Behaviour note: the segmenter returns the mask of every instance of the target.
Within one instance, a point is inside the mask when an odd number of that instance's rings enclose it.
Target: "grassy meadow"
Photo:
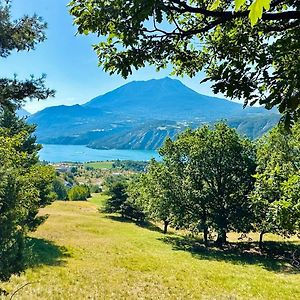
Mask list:
[[[91,167],[95,169],[112,169],[113,165],[113,162],[106,161],[102,161],[100,162],[93,162],[85,163],[84,166],[87,167]]]
[[[99,213],[98,209],[106,197],[98,194],[88,202],[56,202],[41,212],[50,215],[48,220],[33,234],[29,243],[34,250],[35,256],[31,258],[31,264],[22,276],[13,276],[9,282],[1,283],[1,288],[11,292],[29,283],[15,295],[13,299],[171,299],[300,299],[300,274],[280,259],[273,260],[267,256],[262,256],[252,251],[221,251],[214,248],[207,250],[188,239],[173,233],[164,236],[156,225],[140,226],[115,216]],[[9,299],[4,296],[0,299]]]

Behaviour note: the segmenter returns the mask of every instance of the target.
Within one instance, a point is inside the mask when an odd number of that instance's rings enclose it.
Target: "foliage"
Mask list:
[[[27,152],[28,158],[26,162],[23,162],[27,165],[31,165],[38,162],[38,151],[41,150],[42,146],[36,143],[36,137],[34,134],[36,127],[35,125],[31,125],[27,123],[25,118],[19,118],[15,111],[11,111],[7,109],[5,109],[0,112],[0,127],[5,130],[5,136],[13,137],[21,133],[23,134],[22,143],[19,145],[17,150]]]
[[[94,184],[90,185],[89,184],[90,192],[93,193],[101,193],[102,191],[102,190],[101,186]]]
[[[54,177],[54,170],[50,167],[40,166],[35,163],[28,164],[33,154],[21,149],[28,137],[28,132],[23,131],[11,137],[4,129],[1,129],[0,136],[0,234],[0,279],[8,279],[12,273],[20,272],[24,266],[24,239],[28,231],[33,231],[45,220],[46,216],[38,216],[39,208],[44,207],[52,201],[53,197],[51,184]]]
[[[258,164],[256,176],[255,189],[251,196],[256,216],[255,228],[263,233],[270,232],[277,233],[288,236],[300,230],[299,224],[300,210],[299,193],[300,171],[300,127],[298,123],[292,129],[291,133],[284,132],[281,127],[277,127],[261,138],[258,142],[257,159]]]
[[[109,198],[106,203],[103,211],[109,213],[120,213],[124,217],[134,219],[139,222],[144,220],[145,216],[141,209],[137,204],[133,202],[128,199],[128,181],[124,180],[115,181],[110,184],[108,188],[108,193]]]
[[[89,187],[85,185],[77,185],[73,187],[68,191],[68,199],[74,201],[84,201],[91,196]]]
[[[135,180],[131,182],[127,190],[131,202],[135,203],[141,207],[151,219],[164,222],[164,233],[167,233],[168,225],[175,225],[174,218],[175,217],[174,212],[178,206],[175,205],[176,200],[178,200],[178,194],[175,192],[178,191],[178,185],[174,184],[173,178],[166,165],[159,163],[152,159],[147,169],[147,173],[141,175]]]
[[[53,190],[56,196],[56,199],[61,200],[66,200],[68,196],[68,191],[63,181],[58,177],[57,176],[53,182]]]
[[[252,176],[255,170],[255,153],[254,148],[250,141],[239,136],[234,129],[230,129],[225,123],[221,122],[212,127],[204,126],[194,131],[188,130],[178,136],[175,141],[168,139],[160,152],[163,158],[163,163],[152,161],[146,174],[141,176],[137,185],[128,189],[130,197],[140,204],[151,217],[165,222],[165,233],[169,223],[176,227],[196,231],[203,230],[205,243],[207,243],[209,228],[218,232],[218,243],[223,244],[226,240],[226,235],[229,231],[248,232],[251,228],[251,222],[253,218],[250,202],[247,197],[253,186],[254,181]]]
[[[131,74],[134,69],[139,69],[149,64],[155,66],[159,69],[166,68],[169,64],[173,64],[173,74],[194,76],[201,71],[206,72],[206,79],[213,82],[212,88],[215,93],[220,92],[231,98],[243,99],[245,104],[260,103],[268,109],[277,106],[287,126],[299,117],[299,93],[300,81],[299,64],[300,4],[298,0],[276,1],[260,0],[254,0],[251,5],[243,0],[236,1],[214,0],[184,1],[180,0],[122,1],[114,0],[110,1],[72,0],[69,6],[79,33],[84,34],[92,33],[107,37],[94,47],[100,63],[108,73],[120,73],[124,78]],[[249,13],[252,25],[248,19]],[[235,4],[238,10],[234,11]]]
[[[45,33],[46,25],[41,18],[35,15],[31,17],[29,16],[24,16],[18,20],[12,20],[10,9],[10,1],[0,0],[0,40],[1,44],[0,51],[0,58],[6,58],[14,51],[27,51],[35,49],[36,44],[45,40]],[[12,79],[8,78],[0,78],[0,109],[7,108],[13,111],[15,109],[20,107],[27,98],[45,99],[54,95],[54,91],[46,88],[45,85],[45,75],[43,75],[39,78],[34,78],[33,75],[30,79],[22,80],[18,80],[16,76]]]
[[[144,172],[148,164],[149,163],[141,161],[123,160],[116,160],[115,162],[114,160],[112,167],[116,169],[120,169],[122,170],[129,171]]]
[[[175,142],[167,141],[161,152],[164,157],[165,165],[170,166],[173,175],[182,177],[178,180],[183,190],[184,204],[179,211],[183,210],[188,217],[180,218],[187,221],[187,224],[191,226],[191,222],[203,229],[206,240],[207,230],[209,226],[218,231],[218,242],[221,244],[226,241],[226,233],[231,230],[240,232],[249,231],[252,217],[249,203],[247,196],[253,186],[253,182],[252,175],[255,169],[255,160],[254,149],[249,140],[240,137],[235,130],[230,128],[225,123],[219,122],[212,129],[208,126],[204,126],[194,131],[188,131],[179,136]]]
[[[109,213],[120,213],[121,211],[121,206],[126,202],[127,198],[126,190],[127,186],[127,182],[124,180],[119,180],[121,181],[116,181],[112,182],[109,184],[107,194],[109,197],[104,210]]]

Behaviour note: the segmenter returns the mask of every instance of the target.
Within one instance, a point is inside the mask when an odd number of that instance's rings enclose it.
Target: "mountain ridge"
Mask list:
[[[240,132],[245,133],[254,138],[265,130],[263,126],[271,127],[276,121],[278,117],[262,108],[244,108],[241,104],[224,99],[203,95],[187,87],[181,81],[168,78],[154,79],[147,81],[134,81],[126,84],[114,90],[94,98],[82,105],[77,104],[70,106],[63,105],[47,108],[31,116],[28,122],[38,124],[37,133],[38,141],[42,143],[75,144],[81,144],[100,149],[155,149],[161,146],[167,136],[173,137],[187,127],[195,128],[204,123],[211,123],[221,119],[226,119],[237,128],[241,128]]]

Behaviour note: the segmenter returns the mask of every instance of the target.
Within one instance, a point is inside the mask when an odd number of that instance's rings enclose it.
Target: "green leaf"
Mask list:
[[[218,8],[220,4],[220,0],[215,0],[210,7],[210,10],[214,10]]]
[[[235,4],[235,11],[238,11],[239,10],[241,6],[245,4],[246,0],[234,0]]]
[[[266,10],[270,9],[270,1],[272,0],[256,0],[250,5],[249,10],[250,10],[249,14],[249,17],[251,22],[251,26],[254,26],[262,16],[263,12],[263,9],[267,9]]]

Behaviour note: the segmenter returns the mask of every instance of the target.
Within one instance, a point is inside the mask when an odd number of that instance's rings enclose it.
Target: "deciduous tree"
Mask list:
[[[275,128],[264,136],[258,141],[257,160],[258,166],[256,176],[255,188],[250,197],[253,202],[253,206],[256,218],[255,224],[256,230],[260,231],[260,246],[262,246],[263,235],[268,232],[280,234],[287,236],[299,231],[300,201],[299,195],[300,165],[300,127],[299,124],[292,128],[291,133],[286,132],[280,127]]]

